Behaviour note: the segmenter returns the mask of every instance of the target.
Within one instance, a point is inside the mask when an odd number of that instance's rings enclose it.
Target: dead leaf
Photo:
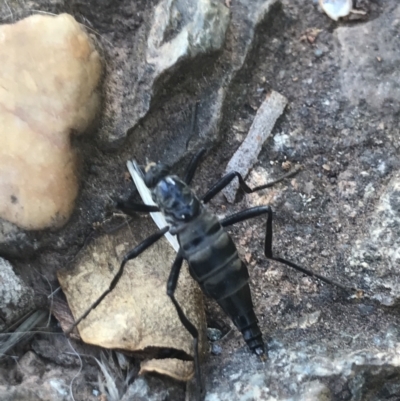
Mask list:
[[[181,351],[193,357],[193,338],[181,324],[175,309],[166,292],[167,279],[176,253],[164,237],[138,257],[126,264],[124,273],[116,287],[78,326],[80,336],[84,342],[107,348],[145,353],[150,349],[169,349]],[[105,235],[95,240],[79,253],[73,272],[59,272],[58,277],[75,319],[79,318],[107,287],[116,273],[123,256],[127,251],[133,248],[135,244],[126,238],[133,238],[129,226],[112,235]],[[189,319],[201,332],[200,345],[200,352],[204,353],[206,348],[205,319],[201,290],[190,276],[186,265],[184,265],[179,279],[176,297]],[[179,380],[190,380],[189,365],[193,375],[193,362],[178,363],[171,359],[165,359],[159,372]],[[160,366],[153,361],[149,366]]]
[[[147,373],[154,372],[172,377],[177,380],[184,381],[190,381],[194,374],[193,367],[193,363],[189,361],[185,361],[177,359],[171,358],[165,359],[152,359],[141,363],[141,368],[138,374],[143,374]],[[173,376],[173,372],[179,372],[179,375]]]

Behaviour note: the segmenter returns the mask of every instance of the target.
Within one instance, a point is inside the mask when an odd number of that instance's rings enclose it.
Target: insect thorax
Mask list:
[[[189,186],[176,176],[166,176],[157,183],[152,191],[152,195],[154,202],[158,205],[165,217],[169,225],[173,228],[178,229],[181,225],[191,221],[199,215],[202,209],[201,203]]]

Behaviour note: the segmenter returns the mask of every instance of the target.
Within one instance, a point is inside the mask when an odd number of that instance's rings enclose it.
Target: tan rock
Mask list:
[[[78,191],[78,183],[76,167],[76,155],[70,144],[70,133],[84,131],[92,121],[99,104],[99,97],[95,90],[101,75],[101,65],[99,55],[93,46],[88,36],[75,19],[65,13],[56,17],[39,15],[35,15],[13,24],[0,26],[0,198],[0,217],[26,229],[39,229],[63,225],[71,214]]]

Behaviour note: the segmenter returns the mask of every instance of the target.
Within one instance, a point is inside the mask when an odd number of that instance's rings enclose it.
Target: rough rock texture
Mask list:
[[[179,160],[189,140],[194,148],[205,143],[209,143],[219,137],[220,116],[226,94],[226,89],[243,63],[250,50],[256,26],[266,16],[269,9],[276,0],[261,0],[253,1],[250,7],[247,1],[239,1],[234,5],[238,12],[230,13],[230,9],[221,1],[211,0],[202,0],[194,1],[182,0],[176,1],[164,0],[159,2],[147,17],[149,30],[142,25],[134,30],[135,38],[126,48],[110,49],[111,53],[115,53],[115,58],[112,62],[112,72],[106,80],[108,91],[113,94],[113,102],[107,105],[105,119],[113,129],[102,132],[104,140],[115,144],[126,137],[127,133],[133,131],[131,136],[139,140],[148,140],[146,132],[158,131],[156,135],[161,145],[153,156],[156,160],[167,155],[174,147],[172,162]],[[165,126],[160,125],[145,127],[137,124],[154,104],[160,112],[170,98],[175,98],[178,106],[165,111],[183,123],[185,127],[173,135],[165,137]],[[191,132],[191,110],[197,103],[198,107],[195,120],[201,121],[202,130],[198,132]],[[233,48],[224,47],[228,26],[235,29],[241,37],[239,41],[231,41],[228,46]],[[135,58],[129,58],[133,52],[142,56],[134,63]],[[217,57],[224,67],[220,69],[215,65]],[[125,66],[124,73],[119,73],[121,64]],[[121,114],[119,119],[114,118],[116,113]],[[191,94],[195,94],[196,99],[191,99]],[[195,73],[188,75],[188,70]]]
[[[343,94],[351,100],[352,104],[357,104],[360,100],[364,100],[373,107],[380,109],[385,101],[391,100],[396,107],[400,107],[400,38],[398,34],[400,27],[400,7],[394,4],[387,7],[391,10],[373,21],[367,22],[356,31],[350,27],[341,27],[337,29],[336,35],[341,47],[340,63],[342,71],[341,80]],[[388,29],[381,29],[385,25]]]
[[[26,246],[32,249],[34,248],[33,240],[28,239],[26,233],[20,229],[16,225],[9,222],[3,220],[0,225],[0,245],[3,250],[7,248],[7,245],[12,245],[15,251],[14,254],[20,253],[22,249]]]
[[[247,364],[243,366],[245,355],[241,352],[237,352],[231,356],[231,360],[222,372],[212,367],[210,374],[213,378],[205,401],[254,400],[261,401],[290,400],[307,401],[320,400],[333,401],[342,399],[357,400],[374,399],[378,400],[389,399],[392,395],[397,394],[395,377],[400,373],[400,363],[398,337],[399,331],[386,333],[380,338],[384,342],[379,344],[387,350],[374,350],[361,349],[356,352],[342,349],[338,350],[331,350],[307,340],[299,342],[294,348],[287,349],[287,345],[277,340],[270,343],[269,362],[265,365],[256,362],[254,357],[247,357]],[[325,383],[331,383],[331,390]],[[331,382],[336,382],[334,387]]]
[[[78,191],[77,161],[75,152],[71,146],[70,137],[72,131],[82,133],[93,120],[99,105],[99,97],[95,90],[100,78],[101,68],[99,56],[88,36],[72,16],[63,14],[57,17],[40,15],[31,16],[14,24],[0,26],[0,57],[1,61],[0,82],[0,217],[24,229],[36,230],[51,227],[58,227],[66,223],[72,212]]]
[[[364,281],[366,286],[370,289],[372,295],[382,303],[389,306],[400,302],[400,283],[399,279],[400,255],[400,179],[398,174],[391,179],[388,184],[377,205],[375,212],[371,215],[371,219],[367,231],[362,239],[359,239],[355,242],[352,255],[349,259],[352,275],[358,275],[360,279]]]
[[[123,116],[107,140],[115,141],[125,137],[128,131],[136,126],[139,121],[148,111],[154,96],[160,91],[179,65],[190,60],[193,62],[194,58],[204,56],[221,49],[224,43],[229,20],[229,10],[222,2],[213,0],[200,0],[196,1],[180,0],[176,1],[162,0],[155,6],[149,31],[146,40],[138,45],[136,51],[140,51],[144,56],[136,65],[132,65],[134,71],[130,71],[136,76],[133,87],[129,87],[129,93],[123,96],[115,94],[115,98],[120,99],[120,103],[115,105],[110,112],[114,113],[118,111]],[[110,76],[110,82],[117,84],[111,87],[122,92],[127,83],[127,79],[131,80],[132,76],[121,79],[117,82],[115,77]]]
[[[121,401],[129,401],[133,400],[138,401],[162,401],[169,398],[172,399],[180,399],[183,395],[183,391],[177,391],[176,387],[170,384],[169,386],[164,382],[163,384],[158,378],[151,378],[150,380],[146,380],[146,378],[138,378],[127,390],[123,397],[122,396]]]
[[[331,18],[336,21],[340,18],[348,15],[352,9],[353,5],[353,0],[319,0],[319,4],[326,14]]]
[[[0,258],[0,330],[4,330],[8,326],[16,320],[22,315],[32,310],[32,304],[34,292],[14,273],[12,266],[7,260]]]

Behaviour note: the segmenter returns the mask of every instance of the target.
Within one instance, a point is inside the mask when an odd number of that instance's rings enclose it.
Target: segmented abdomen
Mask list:
[[[217,301],[224,311],[232,320],[236,326],[242,333],[245,340],[251,350],[257,352],[264,349],[264,345],[261,332],[258,326],[258,321],[255,315],[248,282],[249,276],[247,268],[238,255],[236,247],[231,238],[225,231],[215,216],[204,210],[198,218],[188,224],[183,231],[179,233],[178,238],[184,256],[188,261],[191,274],[200,285],[205,294]]]

